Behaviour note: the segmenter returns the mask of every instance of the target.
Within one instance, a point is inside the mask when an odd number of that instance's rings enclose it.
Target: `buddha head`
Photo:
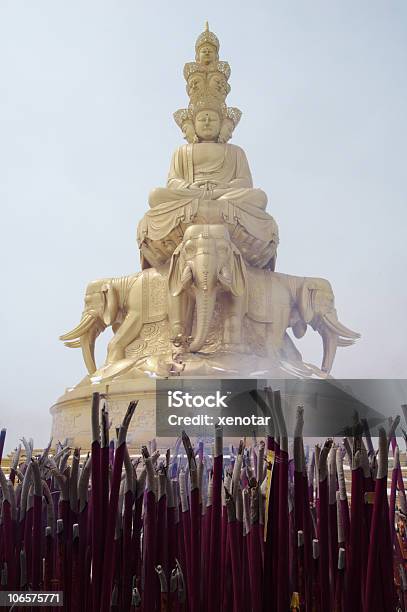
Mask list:
[[[227,95],[230,91],[230,86],[227,82],[225,75],[218,71],[215,72],[208,75],[208,86],[209,90],[212,94],[221,98],[225,99]]]
[[[194,126],[196,135],[201,142],[217,142],[218,140],[222,124],[222,116],[218,111],[211,108],[202,109],[197,112],[194,119]]]
[[[217,61],[218,60],[218,56],[216,48],[212,44],[207,43],[200,46],[197,52],[196,58],[197,62],[205,66],[207,66]]]
[[[218,142],[222,143],[226,143],[231,137],[233,133],[235,126],[232,120],[228,117],[227,117],[223,120],[222,124],[218,138]]]
[[[181,128],[185,139],[190,144],[198,142],[198,137],[195,131],[194,122],[190,119],[186,119],[182,124]]]
[[[195,99],[202,94],[205,88],[205,76],[203,73],[195,71],[190,74],[187,81],[187,91],[188,95],[191,99]]]
[[[204,32],[201,33],[197,40],[195,45],[196,61],[202,65],[207,66],[219,60],[219,41],[215,34],[209,30],[208,22],[206,22]]]
[[[224,61],[219,61],[219,40],[206,23],[205,29],[198,38],[195,45],[195,53],[196,61],[185,63],[183,73],[187,84],[186,87],[189,98],[188,108],[180,109],[174,113],[174,118],[188,143],[211,142],[226,143],[231,137],[234,129],[239,121],[241,113],[238,109],[226,107],[225,100],[230,91],[229,79],[231,70],[228,63]]]

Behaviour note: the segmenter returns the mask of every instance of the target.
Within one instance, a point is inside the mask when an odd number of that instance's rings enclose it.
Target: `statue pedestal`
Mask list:
[[[140,367],[127,369],[129,360],[123,360],[121,371],[119,362],[110,368],[103,368],[104,377],[85,377],[76,387],[68,388],[50,409],[52,416],[52,437],[54,442],[67,440],[70,446],[89,450],[91,442],[91,399],[94,392],[107,395],[109,410],[109,417],[112,423],[111,438],[116,427],[120,426],[124,415],[130,401],[138,400],[139,402],[130,426],[127,439],[130,447],[139,449],[149,441],[156,437],[156,382],[158,378],[147,375],[151,364],[147,359],[144,371]],[[175,382],[181,378],[190,379],[207,379],[248,378],[273,380],[312,378],[323,379],[327,376],[315,367],[301,363],[292,364],[263,359],[254,356],[229,353],[219,353],[214,355],[188,355],[185,361],[185,368],[180,376],[168,377]]]
[[[54,442],[67,439],[68,445],[85,449],[89,449],[91,444],[91,397],[94,392],[108,393],[109,417],[112,423],[112,430],[111,437],[113,437],[115,428],[120,425],[130,401],[139,400],[127,437],[128,442],[131,447],[139,447],[155,437],[155,380],[145,377],[140,379],[113,381],[108,385],[104,382],[97,384],[91,382],[87,379],[79,385],[66,391],[50,409],[52,416],[52,437]]]

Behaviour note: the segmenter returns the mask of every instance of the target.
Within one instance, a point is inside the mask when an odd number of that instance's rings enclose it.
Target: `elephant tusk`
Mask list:
[[[97,370],[96,366],[94,354],[95,341],[96,337],[96,333],[87,332],[81,336],[80,341],[84,361],[90,375],[91,375]]]
[[[72,330],[64,335],[60,336],[60,340],[65,341],[76,340],[89,330],[89,329],[93,324],[95,320],[94,316],[88,313],[85,313],[77,327]]]
[[[322,318],[325,324],[331,331],[339,336],[343,336],[344,338],[355,339],[360,338],[360,334],[349,329],[339,322],[335,315],[329,313],[322,316]]]
[[[64,345],[69,348],[80,348],[81,346],[80,340],[75,340],[71,341],[68,341],[64,342]]]
[[[338,340],[338,345],[339,347],[343,347],[352,346],[355,342],[355,340],[353,339],[347,338],[343,338],[339,337]]]
[[[330,373],[335,357],[338,344],[338,335],[327,328],[320,327],[319,331],[322,337],[323,345],[323,358],[321,368],[322,371],[328,374]]]

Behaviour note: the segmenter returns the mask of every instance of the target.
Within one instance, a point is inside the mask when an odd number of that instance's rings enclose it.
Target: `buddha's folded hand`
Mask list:
[[[195,182],[191,184],[191,188],[206,188],[208,184],[208,181],[206,180],[198,180],[200,181],[195,181]]]
[[[215,180],[198,180],[200,181],[195,181],[192,185],[191,183],[191,188],[216,189],[227,189],[232,188],[230,184]]]

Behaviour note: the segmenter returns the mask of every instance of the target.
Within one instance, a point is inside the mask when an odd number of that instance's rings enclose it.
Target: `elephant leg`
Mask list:
[[[243,298],[237,298],[227,293],[224,300],[225,310],[224,333],[224,344],[240,344],[242,339],[242,330],[243,308]]]
[[[179,296],[171,296],[169,304],[170,338],[176,344],[184,344],[188,335],[189,335],[191,331],[193,307],[193,301],[190,296],[183,294]]]
[[[269,351],[271,348],[271,352],[280,351],[283,346],[284,337],[289,321],[289,311],[285,309],[284,309],[273,314],[272,321],[266,325],[266,345]]]
[[[225,320],[224,331],[224,340],[225,344],[241,344],[241,329],[242,323],[240,317],[237,315],[228,316]]]
[[[302,355],[298,350],[290,336],[286,332],[284,335],[283,342],[282,351],[281,349],[282,354],[288,361],[295,362],[302,362]]]
[[[130,343],[138,336],[141,330],[142,324],[141,316],[137,313],[128,313],[123,322],[108,345],[107,359],[107,363],[112,363],[124,358],[125,358],[125,350]]]
[[[266,345],[268,350],[272,350],[279,351],[282,346],[282,337],[280,331],[279,326],[274,323],[269,323],[266,327]]]

